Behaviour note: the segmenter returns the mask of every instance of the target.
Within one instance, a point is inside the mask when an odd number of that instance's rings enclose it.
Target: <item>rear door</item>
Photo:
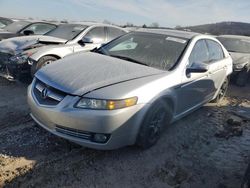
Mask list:
[[[227,68],[227,61],[225,58],[225,57],[224,53],[220,44],[213,40],[207,39],[206,40],[206,41],[209,53],[209,60],[207,63],[209,66],[209,76],[213,81],[214,83],[213,94],[220,88],[226,76]]]

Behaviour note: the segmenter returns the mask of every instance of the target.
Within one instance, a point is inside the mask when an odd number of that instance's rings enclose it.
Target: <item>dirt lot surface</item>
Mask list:
[[[230,86],[228,96],[221,105],[213,105],[209,104],[168,127],[157,144],[145,152],[135,147],[128,147],[113,151],[98,151],[86,148],[70,143],[47,132],[35,124],[29,116],[29,111],[26,101],[26,92],[27,84],[16,83],[12,84],[0,84],[0,187],[99,187],[145,187],[188,188],[236,188],[240,186],[243,175],[250,157],[250,123],[244,118],[232,115],[241,106],[250,108],[250,86],[243,88]]]

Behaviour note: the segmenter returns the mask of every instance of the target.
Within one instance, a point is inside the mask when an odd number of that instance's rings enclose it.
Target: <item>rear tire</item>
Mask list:
[[[33,63],[31,67],[31,76],[34,77],[35,73],[41,68],[49,64],[50,64],[55,61],[59,59],[53,56],[43,56],[45,57],[41,57],[38,61]]]
[[[248,76],[248,70],[249,69],[245,68],[241,71],[240,71],[236,77],[235,85],[236,84],[238,86],[243,87],[247,84]]]
[[[166,102],[162,100],[158,100],[160,101],[155,102],[152,106],[147,113],[139,131],[137,138],[136,145],[137,145],[142,148],[145,149],[149,148],[155,144],[156,144],[160,137],[162,131],[165,125],[169,123],[172,116],[172,111],[166,103]]]

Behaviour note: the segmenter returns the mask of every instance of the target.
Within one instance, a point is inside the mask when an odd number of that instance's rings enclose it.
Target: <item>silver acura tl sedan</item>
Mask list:
[[[232,60],[229,54],[220,42],[213,37],[201,34],[170,30],[153,30],[141,29],[135,32],[129,33],[91,52],[74,54],[43,68],[36,73],[33,81],[28,90],[28,101],[31,111],[31,116],[41,127],[58,136],[87,147],[106,150],[119,148],[124,146],[136,144],[144,148],[148,148],[157,142],[164,127],[177,120],[212,100],[219,101],[224,97],[228,84],[228,78],[232,71]]]

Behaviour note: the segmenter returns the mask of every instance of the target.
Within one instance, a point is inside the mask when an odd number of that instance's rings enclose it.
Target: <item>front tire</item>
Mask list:
[[[35,63],[36,62],[34,62],[31,67],[31,76],[34,77],[35,73],[41,68],[49,64],[50,64],[55,61],[59,59],[53,56],[45,56],[41,58]]]
[[[166,102],[162,100],[158,100],[160,101],[155,102],[152,106],[147,113],[145,118],[141,126],[137,139],[136,144],[140,147],[144,149],[145,149],[149,148],[155,144],[156,144],[160,137],[162,131],[165,125],[169,123],[172,116],[172,111],[166,103]]]

